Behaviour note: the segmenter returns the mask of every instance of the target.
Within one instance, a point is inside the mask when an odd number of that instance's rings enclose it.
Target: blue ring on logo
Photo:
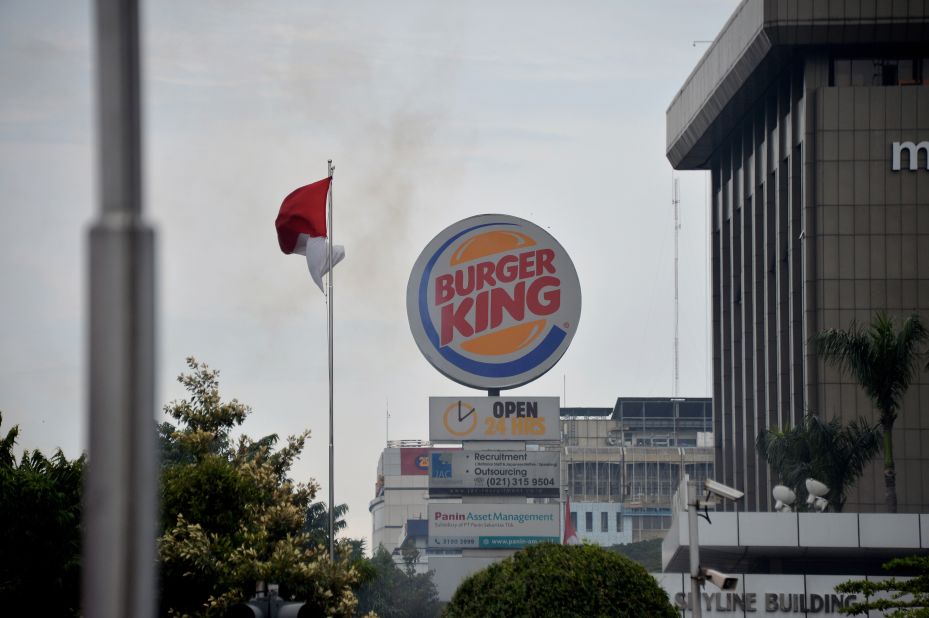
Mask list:
[[[541,364],[555,352],[566,336],[566,332],[554,325],[539,345],[527,354],[517,359],[502,363],[487,363],[468,358],[453,350],[448,346],[440,347],[438,334],[429,315],[427,302],[428,282],[433,268],[438,258],[452,243],[465,234],[480,228],[492,226],[516,226],[512,223],[487,223],[468,228],[456,234],[443,243],[426,264],[419,286],[419,308],[421,321],[426,335],[433,346],[443,358],[461,369],[478,376],[494,378],[503,378],[522,374]]]

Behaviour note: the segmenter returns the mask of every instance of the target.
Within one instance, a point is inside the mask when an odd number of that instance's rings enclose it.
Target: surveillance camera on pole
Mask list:
[[[701,572],[704,580],[708,579],[721,590],[726,591],[737,589],[739,578],[737,577],[723,573],[714,569],[701,568]]]
[[[699,567],[698,512],[701,508],[705,508],[708,503],[700,500],[697,482],[692,482],[686,476],[689,535],[690,570],[691,578],[691,605],[694,618],[702,618],[702,613],[700,588],[707,577],[723,590],[729,590],[735,587],[738,583],[737,579],[714,570]],[[712,494],[725,500],[736,501],[744,497],[744,492],[707,478],[702,485],[707,495]]]
[[[744,497],[744,492],[726,485],[710,479],[706,479],[704,483],[705,489],[715,495],[724,499],[732,501],[737,501]]]

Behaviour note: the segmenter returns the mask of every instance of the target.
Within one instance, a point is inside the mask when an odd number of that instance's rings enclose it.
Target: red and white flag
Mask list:
[[[330,270],[327,240],[326,204],[332,178],[328,177],[322,180],[296,189],[284,199],[275,223],[280,247],[285,254],[297,253],[305,256],[311,277],[320,289],[324,291],[322,277]],[[332,245],[332,266],[338,264],[345,256],[344,246]]]
[[[578,545],[580,542],[571,519],[570,503],[570,499],[568,496],[565,503],[564,530],[563,545]]]

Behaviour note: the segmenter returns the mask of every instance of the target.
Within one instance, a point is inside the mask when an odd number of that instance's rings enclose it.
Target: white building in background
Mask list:
[[[428,492],[428,454],[432,447],[428,441],[414,440],[388,441],[378,461],[375,497],[369,502],[369,511],[372,517],[372,551],[382,544],[387,551],[392,552],[397,548],[404,533],[404,528],[408,520],[424,520],[427,516]]]

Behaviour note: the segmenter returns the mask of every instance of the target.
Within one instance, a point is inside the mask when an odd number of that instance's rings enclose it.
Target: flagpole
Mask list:
[[[334,455],[333,390],[333,341],[334,337],[333,326],[333,215],[333,193],[332,180],[330,180],[328,200],[328,218],[327,227],[328,249],[328,354],[329,402],[329,549],[330,560],[335,560],[334,549],[334,508],[335,504],[334,491]],[[331,158],[328,162],[328,176],[332,179],[334,169]]]

